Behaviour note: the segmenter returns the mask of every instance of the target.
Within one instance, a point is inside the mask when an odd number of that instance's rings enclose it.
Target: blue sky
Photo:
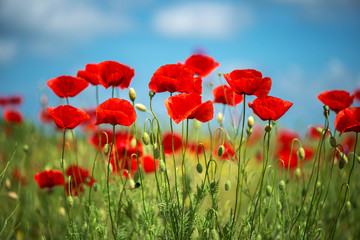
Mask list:
[[[106,1],[84,0],[77,1],[67,0],[33,0],[29,1],[15,0],[0,0],[0,95],[23,93],[25,100],[21,110],[29,118],[36,119],[40,106],[40,97],[45,94],[49,96],[49,106],[56,106],[62,103],[46,86],[46,81],[59,75],[74,75],[88,63],[95,63],[107,60],[114,60],[130,66],[135,69],[135,76],[131,85],[137,91],[138,101],[148,105],[148,83],[153,73],[162,65],[171,63],[182,62],[192,53],[200,49],[220,63],[220,67],[210,76],[204,79],[204,83],[213,82],[218,85],[216,72],[227,73],[235,69],[254,68],[271,78],[273,83],[270,95],[294,102],[293,108],[280,120],[283,125],[293,128],[306,128],[309,124],[323,124],[322,105],[315,97],[324,90],[343,89],[351,92],[360,85],[360,3],[356,0],[273,0],[235,1],[196,1],[114,0]],[[95,89],[91,86],[75,98],[69,101],[78,107],[95,106]],[[159,94],[156,99],[159,113],[166,114],[163,102],[167,94]],[[111,93],[101,89],[100,94],[102,100],[107,99]],[[206,90],[202,100],[212,100],[210,93]],[[120,91],[120,97],[127,97],[127,90]]]

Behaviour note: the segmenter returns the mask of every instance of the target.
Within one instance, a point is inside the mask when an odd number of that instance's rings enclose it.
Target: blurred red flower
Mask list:
[[[108,139],[108,144],[111,144],[113,140],[113,132],[109,130],[100,130],[101,136],[101,143],[100,145],[102,149],[107,142]],[[89,137],[88,138],[88,142],[96,148],[100,147],[99,146],[99,135],[98,131],[94,131],[92,135]],[[104,132],[107,134],[108,138],[107,140],[105,133],[104,135],[103,131]]]
[[[58,185],[64,185],[64,177],[62,172],[58,170],[50,170],[46,171],[46,170],[39,173],[36,173],[34,177],[35,180],[38,184],[40,189],[47,188],[51,188]]]
[[[360,132],[360,107],[355,107],[351,108],[347,108],[339,112],[336,116],[334,124],[336,129],[336,130],[340,132],[340,136],[343,132]]]
[[[90,63],[85,65],[85,70],[79,70],[77,73],[77,77],[82,78],[92,85],[98,85],[99,83],[98,69],[97,64]]]
[[[80,196],[78,195],[84,192],[84,189],[82,185],[78,185],[73,181],[71,181],[69,187],[69,182],[65,182],[65,186],[64,184],[66,195],[69,196]]]
[[[219,86],[218,86],[213,89],[214,103],[220,103],[225,104],[236,107],[235,106],[243,101],[243,96],[236,93],[228,86],[226,85],[221,85]]]
[[[139,140],[133,141],[132,139],[136,140],[135,139],[135,138],[132,134],[128,133],[117,132],[115,135],[115,139],[116,151],[120,158],[124,157],[131,158],[131,155],[137,153],[136,148],[136,143],[137,141],[138,149],[138,154],[139,158],[142,156],[143,152],[143,147],[140,141]],[[112,138],[111,141],[112,143]]]
[[[271,79],[268,77],[262,77],[262,73],[256,70],[250,69],[245,69],[243,70],[235,70],[227,74],[223,74],[227,82],[233,90],[235,92],[240,95],[244,94],[249,95],[255,95],[258,97],[267,96],[271,88]]]
[[[330,91],[325,91],[318,95],[317,97],[323,104],[328,105],[329,109],[332,110],[337,113],[342,110],[346,108],[349,108],[353,103],[354,99],[354,95],[351,96],[349,92],[342,90],[334,90]]]
[[[5,96],[0,96],[0,107],[5,107],[10,105],[13,106],[17,105],[21,105],[23,101],[23,97],[22,96],[18,94],[13,94],[15,95]]]
[[[39,113],[39,121],[44,124],[51,124],[55,122],[53,120],[46,108],[41,108],[40,112]]]
[[[177,124],[185,119],[196,119],[202,122],[206,122],[212,119],[214,110],[213,109],[213,105],[211,101],[209,101],[202,103],[200,94],[192,93],[190,94],[180,94],[170,97],[165,100],[165,104],[168,114],[175,122]]]
[[[20,111],[19,111],[15,109],[5,109],[3,112],[3,117],[6,122],[13,124],[21,124],[23,121],[23,117]]]
[[[122,64],[115,61],[106,61],[102,62],[97,65],[100,85],[101,83],[106,89],[110,87],[110,86],[115,87],[119,87],[122,89],[128,88],[134,75],[134,69],[133,69],[128,66]]]
[[[134,107],[127,100],[115,98],[110,98],[98,106],[96,110],[96,116],[97,120],[96,123],[97,125],[101,124],[106,123],[113,125],[131,126],[135,121],[137,116]]]
[[[76,184],[77,185],[85,184],[89,186],[92,186],[95,180],[91,178],[89,171],[82,168],[76,165],[72,165],[67,168],[65,173],[66,173],[67,176],[71,176],[72,180],[70,181],[74,181]]]
[[[162,136],[163,138],[163,143],[165,154],[172,154],[172,137],[171,132],[167,132]],[[177,153],[181,148],[182,143],[181,136],[179,133],[175,132],[173,132],[174,151],[174,153]]]
[[[80,109],[78,109],[69,105],[61,105],[55,108],[51,107],[47,107],[47,110],[54,121],[59,128],[63,128],[64,131],[65,129],[66,128],[72,129],[74,128],[84,121],[88,119],[89,119],[89,115],[84,111]]]
[[[281,160],[279,163],[279,167],[283,167],[293,169],[295,169],[298,165],[297,153],[299,148],[298,146],[293,147],[293,149],[292,153],[290,153],[291,149],[291,143],[290,146],[284,146],[279,149],[276,154],[277,158],[283,160],[284,164]],[[301,166],[302,162],[310,160],[313,156],[314,154],[313,150],[309,147],[303,147],[305,152],[305,157],[303,160],[299,160]]]
[[[360,87],[356,89],[355,90],[353,94],[355,98],[356,101],[360,102]]]
[[[142,158],[142,165],[145,173],[150,173],[155,172],[155,163],[157,168],[158,166],[158,164],[159,160],[154,161],[154,159],[151,155],[147,155]]]
[[[208,75],[216,68],[220,65],[219,63],[215,61],[212,57],[199,54],[193,54],[187,59],[186,60],[183,65],[187,68],[192,70],[196,74],[201,77],[205,77]]]
[[[265,97],[255,99],[252,104],[248,103],[249,106],[258,117],[265,121],[266,120],[271,120],[275,121],[282,117],[289,109],[293,104],[293,103],[287,101],[283,101],[282,99],[274,97],[269,96],[265,96]]]
[[[282,129],[278,132],[277,139],[277,143],[279,143],[281,147],[282,146],[290,146],[291,148],[292,141],[296,138],[300,140],[300,134],[297,132],[293,130],[287,129]],[[293,144],[298,144],[296,143],[295,143]]]
[[[71,76],[60,76],[53,79],[48,80],[47,83],[49,87],[58,97],[63,98],[74,97],[86,88],[88,87],[89,83],[82,78],[75,77]]]
[[[194,78],[194,72],[180,64],[169,64],[160,67],[153,75],[150,81],[149,86],[150,90],[154,92],[159,93],[168,91],[169,92],[190,93],[194,92],[195,93],[202,94],[202,80],[199,76]]]
[[[20,170],[17,168],[16,167],[13,171],[13,175],[14,179],[21,183],[21,184],[25,185],[27,183],[27,179],[25,175],[21,174]]]

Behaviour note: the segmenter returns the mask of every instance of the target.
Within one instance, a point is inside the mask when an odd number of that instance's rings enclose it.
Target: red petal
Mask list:
[[[78,109],[69,105],[61,105],[55,108],[51,107],[46,108],[48,109],[47,110],[54,121],[59,128],[63,128],[63,129],[67,128],[72,129],[74,128],[86,120],[90,118],[90,116],[84,111],[80,109]]]
[[[219,66],[219,63],[215,61],[212,57],[199,54],[193,54],[195,55],[191,55],[188,59],[187,58],[184,64],[185,67],[190,69],[196,73],[194,74],[196,74],[201,77],[205,77],[210,74],[213,70]]]
[[[274,97],[269,96],[265,96],[267,97],[258,98],[254,100],[252,104],[248,103],[249,106],[258,117],[265,121],[266,120],[272,120],[276,121],[277,120],[284,115],[293,104],[293,103],[287,101],[283,101],[282,99]]]
[[[340,132],[340,136],[343,132],[360,132],[360,107],[356,107],[352,108],[347,108],[339,112],[336,116],[334,124],[336,129],[336,130]]]
[[[127,100],[115,98],[111,98],[106,101],[98,106],[96,110],[96,114],[97,120],[96,124],[108,123],[112,125],[117,125],[128,126],[132,125],[135,121],[137,116],[134,107]]]
[[[170,97],[165,100],[165,104],[168,114],[175,122],[177,124],[188,117],[192,112],[194,108],[201,104],[201,96],[195,93],[190,93],[192,94],[180,94]]]
[[[113,61],[105,61],[98,64],[98,67],[99,81],[106,89],[111,86],[115,87],[119,87],[122,89],[129,87],[131,81],[134,76],[134,69],[120,63]]]
[[[191,113],[187,118],[189,119],[193,119],[194,118],[202,122],[207,122],[213,119],[214,109],[213,110],[213,105],[211,101],[207,101],[197,106]]]
[[[348,108],[352,105],[355,95],[351,96],[349,92],[342,90],[334,90],[330,91],[325,91],[320,94],[317,96],[320,101],[324,104],[329,106],[329,110],[330,109],[337,113],[342,110],[346,108]]]
[[[64,98],[73,97],[80,93],[82,91],[87,87],[88,87],[89,83],[82,78],[75,77],[69,76],[60,76],[53,79],[50,79],[47,83],[48,86],[52,89],[55,94],[61,98]]]

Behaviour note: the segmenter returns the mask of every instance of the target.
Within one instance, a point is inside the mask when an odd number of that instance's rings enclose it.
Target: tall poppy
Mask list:
[[[86,88],[88,87],[89,83],[82,78],[70,76],[60,76],[53,79],[47,80],[47,84],[49,87],[58,97],[63,98],[74,97]]]
[[[262,77],[262,73],[256,70],[252,69],[245,69],[243,70],[235,70],[227,74],[223,74],[227,82],[233,90],[235,92],[238,94],[254,95],[258,97],[267,96],[271,88],[271,79],[268,77]]]
[[[226,104],[231,106],[235,106],[243,101],[243,96],[236,93],[228,86],[226,85],[221,85],[219,86],[218,86],[213,89],[214,103],[219,103]]]
[[[213,59],[212,57],[204,55],[198,54],[194,54],[189,57],[189,58],[185,60],[184,65],[187,68],[192,70],[196,74],[201,77],[205,77],[210,74],[213,70],[219,66],[220,64]]]
[[[128,66],[122,64],[115,61],[105,61],[103,62],[102,62],[97,65],[98,69],[99,81],[106,89],[110,87],[110,86],[115,87],[119,87],[122,89],[128,88],[135,73],[133,69]]]
[[[325,91],[318,95],[317,97],[323,104],[328,105],[329,109],[330,109],[337,113],[342,110],[351,106],[354,100],[354,95],[351,96],[349,92],[342,90],[334,90],[330,91]]]
[[[77,73],[77,77],[78,77],[82,78],[88,82],[92,85],[98,85],[99,83],[98,69],[97,64],[90,63],[85,65],[85,70],[79,70]]]
[[[46,170],[39,173],[36,173],[34,177],[35,180],[38,184],[40,189],[47,188],[51,188],[55,186],[62,185],[64,185],[64,179],[63,174],[61,171],[57,170],[50,170],[46,171]]]
[[[180,64],[170,64],[159,67],[153,75],[150,81],[149,86],[150,90],[154,92],[159,93],[168,91],[169,92],[190,93],[194,92],[194,93],[202,94],[202,80],[199,76],[194,78],[194,72]]]
[[[340,136],[343,132],[360,132],[360,107],[355,107],[351,108],[347,108],[339,112],[336,116],[334,124],[336,129],[336,130],[340,132]]]
[[[137,116],[134,107],[127,100],[115,98],[110,98],[98,106],[96,110],[96,119],[97,117],[96,125],[106,123],[113,125],[117,125],[128,126],[132,125],[135,121]]]
[[[255,99],[252,104],[249,101],[248,105],[259,118],[265,121],[266,120],[271,120],[275,121],[282,117],[289,109],[293,104],[293,103],[286,101],[282,100],[282,99],[270,96],[266,96],[264,97]]]
[[[65,128],[73,129],[74,128],[86,120],[90,118],[90,117],[85,111],[81,110],[69,105],[61,105],[55,108],[51,107],[46,108],[48,109],[47,110],[57,126],[60,128],[64,128],[62,129],[65,130]]]
[[[169,115],[175,122],[177,124],[186,118],[191,119],[196,119],[202,122],[207,122],[213,118],[213,111],[214,113],[212,102],[208,101],[203,103],[201,101],[201,95],[194,93],[189,94],[180,94],[170,97],[165,100],[165,105],[167,109]]]
[[[20,111],[19,111],[15,109],[5,109],[3,112],[3,116],[5,121],[12,124],[21,124],[23,121],[23,117]]]

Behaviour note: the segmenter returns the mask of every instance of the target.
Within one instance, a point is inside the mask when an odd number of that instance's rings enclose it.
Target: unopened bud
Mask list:
[[[98,190],[98,184],[96,183],[94,183],[92,189],[93,187],[93,189],[96,193]]]
[[[266,194],[269,198],[272,194],[272,187],[269,185],[267,185],[266,190]]]
[[[68,196],[67,199],[67,203],[71,209],[72,206],[73,208],[74,201],[72,197],[70,196]]]
[[[29,146],[26,144],[24,144],[23,147],[24,152],[27,153],[29,149]]]
[[[155,159],[159,159],[160,157],[160,151],[158,147],[155,147],[154,150],[154,157]]]
[[[142,136],[142,140],[145,145],[148,145],[150,142],[150,138],[147,132],[143,132]]]
[[[135,148],[136,146],[136,142],[137,144],[136,138],[132,138],[130,142],[130,144],[131,148]]]
[[[194,122],[194,126],[197,130],[198,129],[201,127],[201,122],[197,120],[195,120]]]
[[[216,74],[219,76],[217,77],[221,78],[222,77],[222,73],[220,72]]]
[[[216,187],[216,181],[214,180],[212,180],[210,184],[210,187],[213,191]]]
[[[278,186],[281,191],[285,190],[285,187],[286,185],[284,180],[282,180],[280,181]]]
[[[163,172],[166,170],[165,162],[162,160],[160,160],[159,163],[159,169],[162,173]]]
[[[323,106],[324,111],[325,112],[323,112],[325,117],[327,118],[329,115],[329,107],[326,105]]]
[[[10,189],[11,187],[11,182],[9,178],[6,178],[5,181],[5,185],[7,189]]]
[[[107,142],[104,146],[103,151],[105,156],[107,156],[109,152],[110,149],[108,148],[110,148],[108,143]]]
[[[336,137],[331,136],[329,140],[330,144],[333,148],[335,148],[337,144],[337,142],[335,138]]]
[[[58,211],[59,211],[60,216],[65,216],[66,212],[64,208],[62,207],[60,207]]]
[[[150,98],[154,97],[155,93],[156,92],[150,91],[149,90],[149,94]]]
[[[345,214],[346,212],[347,214],[351,212],[351,206],[352,208],[351,203],[350,201],[346,201],[344,205]]]
[[[129,186],[132,190],[133,189],[135,188],[135,181],[133,179],[129,179]]]
[[[280,211],[282,209],[282,205],[280,201],[278,201],[276,205],[276,208]]]
[[[224,145],[221,145],[218,149],[217,154],[220,158],[224,153],[225,149]]]
[[[210,233],[210,239],[213,240],[218,240],[219,238],[216,230],[214,229],[212,229]]]
[[[139,171],[136,171],[134,174],[133,178],[136,183],[139,179],[140,177]]]
[[[339,169],[343,169],[346,163],[347,165],[348,161],[348,160],[346,156],[343,152],[340,152],[339,168]]]
[[[253,116],[249,116],[247,122],[248,127],[251,129],[253,127],[254,123],[254,117]]]
[[[317,133],[322,134],[323,128],[321,127],[316,127],[316,129]]]
[[[301,174],[301,169],[300,168],[296,168],[295,173],[295,178],[298,179],[300,178]]]
[[[316,185],[316,189],[320,189],[322,184],[321,183],[320,181],[317,181]]]
[[[135,104],[135,106],[138,110],[143,112],[147,111],[147,108],[142,104],[139,103]]]
[[[198,163],[196,167],[198,173],[201,174],[203,172],[203,168],[201,164],[202,163]]]
[[[297,153],[298,156],[302,161],[305,157],[305,152],[304,148],[300,147]]]
[[[136,98],[136,93],[134,89],[132,88],[130,88],[129,91],[129,97],[132,102],[134,102]]]
[[[225,187],[225,191],[229,191],[231,188],[231,184],[230,180],[228,180],[225,182],[224,189]]]
[[[224,118],[222,111],[221,113],[220,111],[217,115],[217,121],[221,124],[223,122]]]
[[[266,132],[270,132],[272,129],[272,125],[267,124],[265,127],[265,130]]]

